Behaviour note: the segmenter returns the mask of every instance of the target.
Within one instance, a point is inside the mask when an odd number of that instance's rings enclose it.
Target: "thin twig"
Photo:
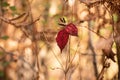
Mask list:
[[[11,52],[7,52],[4,48],[0,46],[0,49],[3,51],[4,55],[1,59],[0,57],[0,61],[4,60],[7,55],[10,55],[12,58],[13,56],[17,57],[17,60],[22,60],[23,61],[30,66],[31,70],[32,69],[35,73],[36,71],[32,65],[25,60],[24,60],[23,56],[19,56],[15,54],[14,54]],[[16,61],[16,60],[15,59],[15,61]]]
[[[14,18],[8,20],[11,21],[17,20],[23,17],[26,13],[22,13],[22,14]]]
[[[95,31],[91,29],[86,27],[86,26],[83,27],[94,33],[100,37],[106,40],[108,40],[103,36],[101,35],[96,33]]]
[[[60,61],[52,48],[51,49],[51,50],[53,54],[62,68],[63,70],[64,71],[65,71],[63,66],[61,62]],[[50,46],[50,44],[44,32],[42,32],[48,45],[49,48]]]
[[[104,76],[103,76],[106,69],[107,68],[111,65],[107,62],[108,58],[105,58],[103,63],[103,67],[97,78],[97,80],[103,80]]]
[[[16,28],[28,26],[33,24],[39,20],[41,16],[41,14],[39,17],[30,23],[21,23],[19,24],[12,21],[4,17],[0,16],[0,19],[5,22],[9,24],[14,25]]]
[[[70,66],[75,58],[76,55],[79,49],[80,42],[79,40],[77,47],[77,48],[73,56],[73,57],[70,62],[68,66],[70,67]]]

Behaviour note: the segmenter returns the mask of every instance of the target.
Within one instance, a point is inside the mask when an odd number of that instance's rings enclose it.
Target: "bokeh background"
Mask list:
[[[98,76],[103,68],[104,56],[102,49],[106,48],[112,40],[113,28],[111,15],[108,9],[103,5],[97,5],[90,7],[87,5],[97,0],[64,0],[0,0],[0,80],[96,80],[96,75]],[[74,23],[78,29],[78,37],[72,36],[70,37],[69,42],[64,49],[61,54],[59,47],[57,46],[56,39],[57,34],[60,30],[64,28],[64,27],[57,24],[60,23],[60,18],[64,18],[66,20],[66,24],[70,23]],[[110,58],[106,61],[111,65],[104,70],[103,76],[104,76],[103,80],[117,80],[118,69],[117,62],[113,62]],[[115,23],[118,19],[118,16],[115,14],[113,14],[113,20]],[[113,43],[112,48],[113,52],[116,53],[116,45]],[[117,60],[116,57],[115,55],[115,60]],[[65,79],[65,75],[66,77],[68,79]]]

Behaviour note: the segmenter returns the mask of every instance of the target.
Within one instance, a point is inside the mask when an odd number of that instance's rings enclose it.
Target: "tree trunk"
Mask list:
[[[118,80],[120,80],[120,39],[116,39],[118,40],[115,40],[117,52],[117,56],[118,66]],[[120,20],[119,19],[115,26],[114,25],[115,29],[115,33],[117,37],[120,37]],[[118,17],[120,18],[120,16],[120,14]]]

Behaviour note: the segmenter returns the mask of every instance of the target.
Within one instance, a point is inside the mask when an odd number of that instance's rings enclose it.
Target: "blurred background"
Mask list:
[[[89,6],[88,4],[97,1],[95,0],[0,0],[0,80],[97,80],[97,76],[101,75],[103,78],[100,80],[117,80],[118,72],[118,68],[117,63],[110,59],[106,59],[109,64],[108,68],[104,68],[104,71],[100,74],[104,66],[104,62],[105,54],[103,54],[102,49],[111,46],[112,51],[116,54],[116,45],[113,43],[112,47],[110,44],[113,39],[112,37],[113,33],[113,21],[117,23],[118,19],[117,14],[113,14],[113,20],[112,22],[111,15],[108,9],[103,5],[97,5]],[[78,37],[71,36],[68,43],[63,50],[62,53],[57,45],[56,40],[57,33],[65,27],[57,24],[61,22],[59,18],[64,18],[67,24],[71,22],[75,24],[78,29]],[[115,61],[117,61],[116,56],[115,57]],[[115,56],[112,56],[112,60],[113,58]]]

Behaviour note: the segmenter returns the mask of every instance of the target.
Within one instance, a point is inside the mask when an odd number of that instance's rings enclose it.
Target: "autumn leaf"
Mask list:
[[[67,24],[69,25],[65,25],[65,28],[59,31],[56,39],[57,43],[57,44],[59,47],[61,51],[61,53],[67,43],[68,41],[69,35],[76,36],[78,36],[78,30],[76,26],[72,23]]]
[[[70,24],[66,25],[65,29],[69,34],[74,36],[78,36],[78,30],[76,26],[72,23],[68,23]]]
[[[111,59],[113,62],[117,62],[115,61],[115,53],[112,51],[112,46],[113,46],[113,40],[110,38],[106,40],[104,40],[104,43],[103,43],[104,45],[101,46],[104,46],[102,50],[104,54],[108,59]],[[102,41],[102,40],[101,40]],[[105,45],[105,46],[104,45]]]
[[[116,54],[112,51],[113,43],[114,45],[113,38],[114,37],[111,37],[107,39],[102,39],[101,37],[96,46],[96,49],[101,49],[104,55],[108,58],[115,62],[117,62],[115,60],[115,56]],[[119,38],[117,37],[116,37],[115,40]]]
[[[114,57],[115,55],[111,49],[104,49],[102,50],[106,57],[111,59],[112,61],[116,62]]]
[[[67,30],[63,29],[59,31],[56,38],[57,44],[59,47],[61,51],[61,53],[67,43],[68,42],[69,34],[65,31]]]

